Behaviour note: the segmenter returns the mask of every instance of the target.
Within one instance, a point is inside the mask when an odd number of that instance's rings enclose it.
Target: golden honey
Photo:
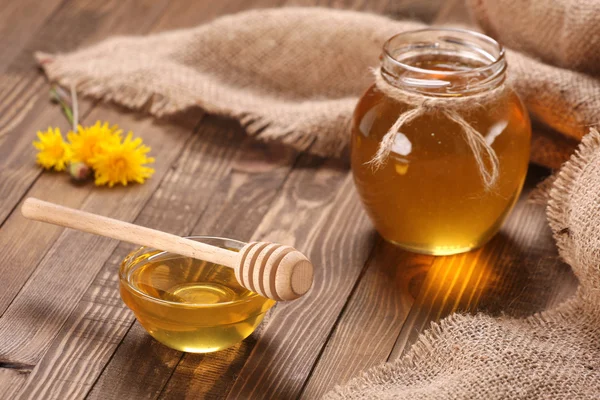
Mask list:
[[[388,97],[373,84],[360,100],[355,111],[352,130],[351,153],[352,168],[356,186],[365,207],[377,230],[385,239],[411,251],[437,255],[460,253],[481,246],[497,232],[519,196],[527,171],[530,147],[530,123],[522,103],[511,89],[499,91],[492,101],[481,105],[474,101],[472,106],[462,111],[462,116],[473,128],[482,133],[497,155],[499,162],[499,178],[491,190],[485,187],[473,153],[460,126],[442,113],[427,113],[404,125],[396,137],[391,155],[383,167],[374,170],[368,162],[374,157],[382,138],[400,115],[414,107]],[[421,36],[418,51],[410,46],[401,47],[400,41],[387,43],[400,48],[395,52],[387,48],[382,58],[388,58],[388,69],[382,68],[397,85],[413,85],[405,89],[430,97],[462,97],[488,90],[493,90],[504,83],[503,71],[486,67],[489,63],[470,56],[468,51],[458,54],[456,45],[443,52],[443,36],[437,36],[431,49],[427,49],[427,41]]]
[[[195,259],[158,251],[146,251],[142,249],[124,261],[121,271],[121,295],[124,302],[131,308],[139,322],[155,339],[172,348],[186,352],[203,353],[221,350],[236,344],[251,334],[261,322],[265,313],[275,302],[250,291],[239,285],[231,268]],[[223,244],[219,238],[195,238],[214,245]],[[228,241],[229,245],[240,242]]]

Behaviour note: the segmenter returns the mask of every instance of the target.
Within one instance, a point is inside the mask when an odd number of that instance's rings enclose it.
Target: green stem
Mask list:
[[[65,102],[63,98],[56,89],[54,86],[50,91],[52,98],[53,98],[57,101],[58,101],[67,119],[72,126],[74,121],[73,118],[73,113],[67,102]]]
[[[61,102],[61,105],[64,113],[70,124],[73,125],[74,120],[73,119],[73,115],[71,109],[65,104]]]

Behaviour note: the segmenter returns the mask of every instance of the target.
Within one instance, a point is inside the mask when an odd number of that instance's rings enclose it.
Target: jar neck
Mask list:
[[[438,97],[454,97],[471,95],[491,90],[501,85],[505,81],[506,61],[503,48],[493,39],[480,33],[459,29],[440,29],[433,28],[402,33],[392,37],[384,45],[381,60],[381,73],[386,82],[400,89],[419,94]]]

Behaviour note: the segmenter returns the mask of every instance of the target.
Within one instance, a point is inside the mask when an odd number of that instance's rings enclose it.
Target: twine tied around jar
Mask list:
[[[487,92],[460,97],[433,97],[407,91],[399,88],[387,82],[381,73],[381,67],[374,70],[376,87],[387,96],[397,101],[414,106],[411,109],[399,115],[395,122],[381,140],[378,150],[373,158],[368,162],[375,171],[385,165],[394,145],[397,136],[401,127],[423,115],[430,113],[441,113],[460,127],[465,140],[473,153],[478,169],[486,190],[490,190],[495,184],[499,175],[499,161],[495,152],[481,132],[471,126],[461,115],[459,111],[468,109],[494,101],[507,89],[507,84],[503,82],[497,87]]]

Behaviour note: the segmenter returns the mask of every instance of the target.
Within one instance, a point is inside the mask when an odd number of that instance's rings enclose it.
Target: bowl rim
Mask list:
[[[138,289],[131,284],[127,278],[125,270],[131,256],[141,251],[145,250],[150,252],[155,251],[160,251],[151,257],[167,254],[176,254],[164,251],[145,246],[141,246],[130,252],[121,262],[119,270],[119,279],[120,283],[146,300],[163,305],[178,308],[189,308],[193,309],[214,308],[224,307],[249,303],[258,298],[263,298],[267,300],[272,300],[262,296],[254,292],[249,296],[243,299],[226,302],[212,304],[192,303],[179,303],[154,297]],[[217,240],[233,242],[239,245],[240,250],[245,243],[237,240],[218,236],[198,235],[185,236],[186,239],[198,240],[217,239]]]

